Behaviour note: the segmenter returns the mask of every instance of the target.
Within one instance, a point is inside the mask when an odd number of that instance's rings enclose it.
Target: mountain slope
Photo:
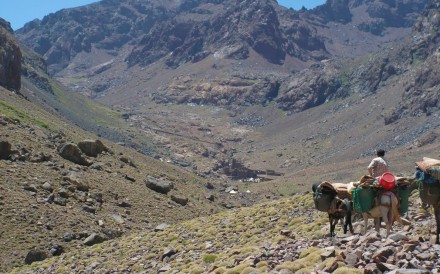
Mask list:
[[[356,235],[343,235],[341,227],[337,227],[338,236],[333,239],[322,237],[328,233],[328,225],[326,215],[314,209],[311,194],[302,194],[268,203],[263,203],[250,208],[245,208],[191,220],[174,225],[164,231],[152,232],[141,232],[79,251],[74,251],[68,254],[26,267],[14,269],[13,273],[43,273],[50,272],[65,273],[86,271],[98,273],[111,272],[163,273],[310,273],[321,271],[328,273],[362,273],[369,271],[375,273],[389,272],[393,270],[423,273],[436,273],[440,264],[434,259],[440,252],[439,245],[432,244],[430,230],[435,227],[433,217],[428,211],[411,209],[410,214],[411,225],[397,225],[389,238],[385,240],[380,236],[385,234],[384,228],[378,235],[371,226],[366,235],[358,235],[363,225],[362,221],[354,223]],[[417,195],[413,195],[410,200],[416,204]]]
[[[104,1],[88,6],[60,11],[45,17],[42,21],[31,22],[16,33],[22,42],[44,56],[48,63],[50,73],[56,75],[66,85],[89,96],[101,98],[105,103],[122,105],[131,108],[141,101],[145,103],[152,97],[159,102],[193,103],[223,105],[239,105],[264,103],[276,97],[278,88],[285,77],[318,61],[334,57],[356,57],[381,50],[385,43],[390,44],[407,35],[416,17],[429,1],[419,0],[411,5],[403,1],[384,3],[380,1],[330,1],[325,5],[306,12],[288,10],[269,0],[253,1],[206,1],[185,2],[167,1]],[[360,27],[364,22],[379,22],[380,28],[379,33]],[[388,15],[400,20],[384,20]]]

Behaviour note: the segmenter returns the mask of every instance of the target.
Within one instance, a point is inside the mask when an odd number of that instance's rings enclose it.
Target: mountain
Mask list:
[[[293,174],[304,167],[362,158],[371,154],[375,147],[382,146],[388,150],[405,149],[415,143],[420,144],[435,142],[438,132],[436,92],[430,93],[427,112],[416,100],[405,100],[414,89],[402,96],[401,91],[407,88],[402,79],[410,79],[412,72],[423,67],[413,53],[418,46],[411,38],[417,31],[412,27],[430,1],[330,1],[314,9],[297,11],[281,7],[274,1],[103,1],[92,5],[60,11],[28,24],[16,33],[21,42],[44,56],[48,63],[48,71],[60,82],[74,90],[112,107],[127,119],[131,127],[148,133],[153,142],[134,142],[137,148],[151,155],[166,156],[172,161],[205,176],[220,176],[233,159],[238,159],[252,170],[276,170]],[[144,139],[137,133],[132,133],[130,139]],[[115,135],[99,132],[116,140]],[[421,109],[418,114],[410,109]]]
[[[315,211],[308,190],[314,181],[347,182],[356,180],[362,176],[375,148],[384,148],[395,175],[412,176],[415,162],[424,157],[439,158],[440,114],[439,110],[438,31],[440,8],[438,1],[330,1],[312,10],[293,11],[279,6],[274,1],[121,1],[112,0],[74,9],[64,10],[29,23],[14,36],[6,22],[0,21],[1,68],[0,107],[0,212],[1,271],[22,273],[123,271],[130,272],[241,273],[279,271],[355,271],[352,267],[391,270],[390,261],[402,268],[416,267],[428,271],[439,266],[432,261],[439,248],[430,243],[433,216],[417,209],[418,197],[411,196],[410,226],[396,228],[403,232],[383,243],[376,233],[337,239],[337,247],[321,250],[336,243],[318,238],[326,234],[326,217]],[[376,255],[374,260],[359,250]]]
[[[50,73],[58,77],[64,84],[93,97],[101,97],[104,102],[132,105],[139,102],[140,98],[152,98],[159,102],[177,102],[221,105],[262,103],[273,99],[284,81],[294,71],[298,71],[318,61],[343,56],[355,57],[377,51],[408,34],[418,14],[428,4],[427,0],[412,1],[410,5],[405,1],[331,1],[310,11],[296,11],[283,8],[274,1],[263,0],[258,1],[105,1],[74,9],[66,9],[29,23],[17,32],[19,40],[46,58]],[[203,79],[210,79],[209,83]]]

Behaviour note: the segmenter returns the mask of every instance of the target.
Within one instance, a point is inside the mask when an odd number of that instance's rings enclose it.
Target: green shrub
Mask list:
[[[217,258],[217,256],[213,254],[207,254],[203,256],[202,260],[207,263],[213,263]]]

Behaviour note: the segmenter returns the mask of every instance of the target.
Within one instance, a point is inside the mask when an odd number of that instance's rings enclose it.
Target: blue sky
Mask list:
[[[99,0],[1,0],[0,5],[0,16],[11,23],[13,29],[15,30],[22,27],[26,23],[36,18],[42,19],[44,16],[62,9],[80,6],[95,2],[99,2]],[[304,6],[309,9],[324,3],[326,0],[278,0],[279,4],[287,7],[291,7],[297,10]]]

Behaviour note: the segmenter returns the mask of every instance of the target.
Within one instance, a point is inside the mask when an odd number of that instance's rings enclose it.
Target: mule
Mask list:
[[[339,221],[343,227],[344,234],[346,234],[349,228],[352,235],[354,232],[351,218],[352,214],[352,210],[351,201],[347,198],[343,200],[337,197],[334,198],[335,207],[330,209],[328,212],[330,227],[330,237],[335,237],[335,228]]]
[[[428,209],[429,205],[433,206],[434,211],[434,215],[436,222],[436,244],[440,244],[440,188],[440,183],[428,183],[420,182],[419,191],[420,198],[423,206]]]
[[[374,206],[370,211],[362,213],[362,216],[364,220],[364,229],[363,234],[366,234],[368,223],[368,218],[373,218],[376,230],[379,234],[380,230],[381,218],[385,222],[386,226],[386,237],[388,237],[390,233],[392,225],[396,220],[401,223],[402,222],[400,218],[398,210],[399,206],[399,202],[397,197],[394,193],[390,191],[385,191],[387,192],[382,193],[378,199],[378,205]]]

